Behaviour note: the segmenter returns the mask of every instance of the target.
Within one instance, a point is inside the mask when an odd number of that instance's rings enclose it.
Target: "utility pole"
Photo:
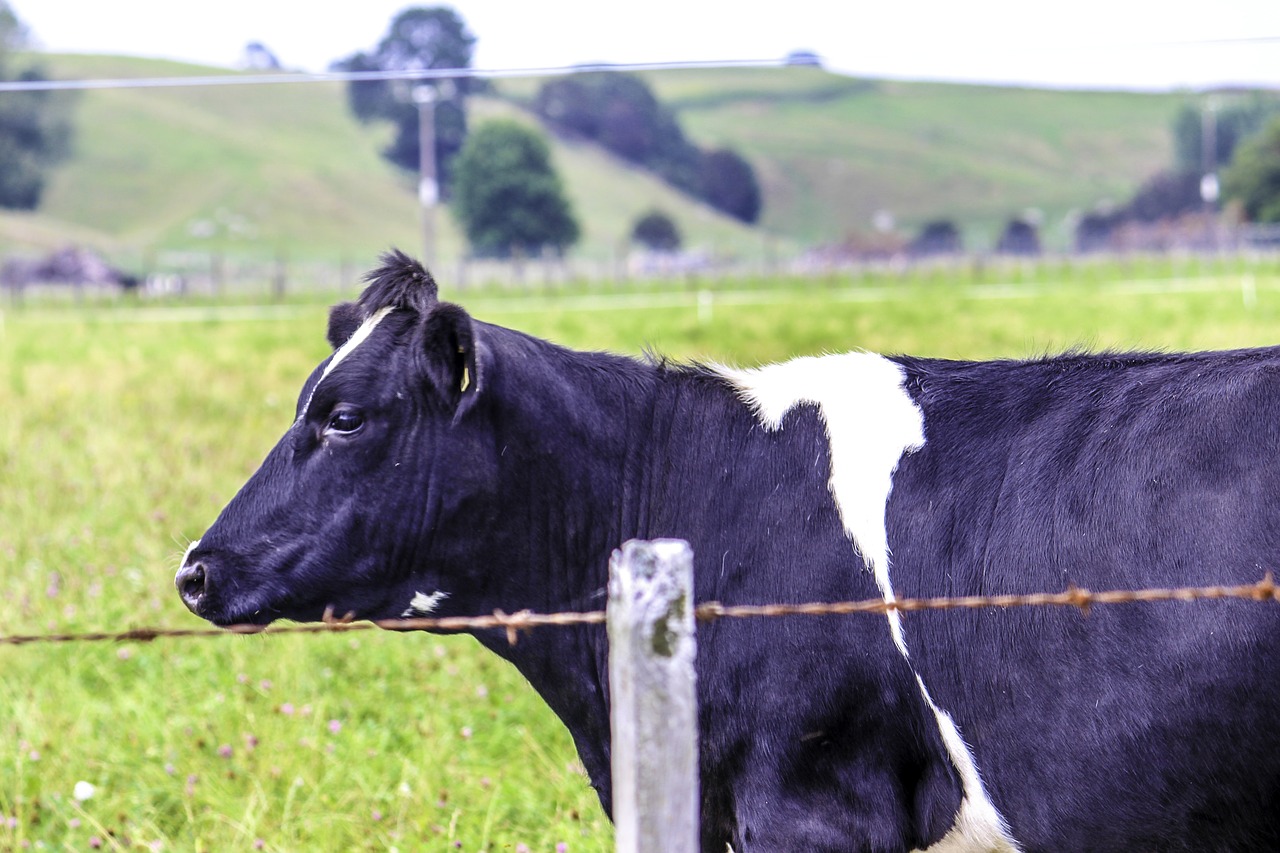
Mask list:
[[[1215,210],[1219,195],[1219,182],[1217,174],[1217,132],[1216,109],[1217,105],[1211,96],[1207,96],[1205,104],[1201,110],[1202,156],[1202,174],[1200,190],[1205,212],[1211,215]]]
[[[1218,175],[1217,132],[1216,102],[1211,95],[1206,95],[1204,105],[1201,111],[1202,121],[1201,125],[1202,171],[1200,190],[1204,220],[1205,241],[1215,250],[1219,248],[1219,237],[1215,223],[1220,187]]]
[[[435,112],[436,92],[433,86],[423,83],[412,90],[413,101],[418,105],[419,127],[419,199],[421,210],[423,245],[423,262],[430,267],[436,260],[435,210],[439,200],[435,150]]]

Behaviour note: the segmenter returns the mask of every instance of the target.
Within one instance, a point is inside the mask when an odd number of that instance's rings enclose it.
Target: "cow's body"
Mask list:
[[[318,618],[328,605],[364,618],[600,607],[609,552],[627,538],[684,537],[694,546],[697,598],[735,604],[950,595],[1254,581],[1280,558],[1280,521],[1272,507],[1279,439],[1278,351],[1173,356],[1067,356],[1033,362],[959,363],[857,354],[800,360],[755,371],[678,367],[568,350],[477,321],[412,289],[425,281],[405,259],[391,259],[362,299],[360,331],[336,314],[330,337],[341,349],[304,387],[296,425],[187,558],[177,580],[189,607],[219,623]],[[737,851],[1238,850],[1280,847],[1277,612],[1271,605],[1217,603],[1098,608],[1087,618],[1072,610],[1044,609],[717,621],[700,627],[698,668],[704,849]],[[607,650],[600,628],[544,629],[510,647],[497,632],[476,636],[519,667],[567,725],[606,808],[609,804]]]

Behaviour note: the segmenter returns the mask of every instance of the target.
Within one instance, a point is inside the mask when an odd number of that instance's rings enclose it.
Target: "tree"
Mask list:
[[[1172,219],[1201,209],[1204,203],[1200,193],[1201,176],[1198,171],[1161,171],[1146,180],[1123,210],[1124,217],[1143,222],[1153,222],[1165,219]]]
[[[953,221],[946,219],[927,221],[922,227],[918,235],[908,246],[908,252],[913,255],[922,256],[957,253],[963,248],[959,230]]]
[[[1224,175],[1224,191],[1227,198],[1240,200],[1246,215],[1253,222],[1280,223],[1280,118],[1275,118],[1259,133],[1242,143]]]
[[[554,128],[596,142],[613,153],[652,172],[674,187],[696,197],[702,198],[702,152],[685,137],[673,112],[660,103],[646,82],[635,75],[613,72],[589,72],[551,80],[541,87],[534,103],[534,111]]]
[[[1038,229],[1035,224],[1022,217],[1014,217],[1007,222],[996,244],[996,251],[1001,254],[1029,256],[1039,255],[1041,251],[1041,245]]]
[[[653,210],[638,218],[632,227],[631,242],[639,244],[650,250],[668,252],[678,250],[682,244],[682,237],[674,221],[665,212]]]
[[[411,81],[351,81],[348,86],[348,103],[354,114],[363,122],[390,120],[396,125],[395,138],[382,154],[390,161],[406,169],[417,170],[419,163],[419,110],[410,93],[415,85],[432,85],[436,90],[434,113],[436,165],[442,192],[448,195],[451,185],[453,159],[461,149],[467,134],[466,97],[477,89],[476,82],[464,76],[425,84],[416,84]],[[446,6],[406,8],[392,20],[387,33],[371,53],[359,52],[334,64],[337,69],[356,72],[381,71],[414,71],[470,68],[475,39],[457,12]]]
[[[49,171],[67,156],[70,150],[71,127],[68,98],[61,93],[30,91],[0,93],[0,208],[35,209],[40,202]],[[0,0],[0,79],[26,81],[46,80],[41,70],[32,64],[11,69],[13,55],[28,46],[27,29],[4,0]]]
[[[272,50],[260,41],[252,41],[247,43],[242,54],[241,63],[242,67],[253,70],[266,71],[280,70],[282,66],[278,58]]]
[[[579,229],[559,177],[551,164],[549,146],[540,134],[514,121],[496,120],[484,123],[471,134],[455,162],[453,212],[463,229],[474,252],[480,255],[505,257],[515,254],[537,254],[547,247],[562,251],[579,239]]]
[[[1075,233],[1076,251],[1085,253],[1103,251],[1113,248],[1113,237],[1124,222],[1123,214],[1117,211],[1099,210],[1084,214],[1076,224]]]
[[[706,153],[702,159],[702,197],[713,207],[744,223],[751,224],[758,220],[762,205],[760,189],[751,165],[737,153],[729,149],[722,149]]]

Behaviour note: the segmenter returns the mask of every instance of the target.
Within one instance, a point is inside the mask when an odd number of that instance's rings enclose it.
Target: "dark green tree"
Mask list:
[[[417,170],[419,163],[419,110],[411,95],[414,85],[432,85],[436,91],[434,117],[437,172],[442,191],[448,196],[451,185],[453,159],[461,149],[467,134],[466,97],[478,88],[476,82],[465,76],[424,84],[407,81],[353,81],[348,84],[348,102],[354,114],[363,122],[389,120],[396,125],[395,137],[382,154],[392,162],[406,169]],[[457,12],[446,6],[406,8],[392,20],[387,33],[372,52],[359,52],[333,64],[336,69],[348,71],[411,71],[470,68],[476,39]]]
[[[1222,179],[1225,198],[1238,200],[1242,204],[1245,214],[1251,221],[1267,223],[1280,223],[1280,118],[1275,118],[1263,130],[1242,143]]]
[[[483,256],[535,255],[548,247],[560,252],[577,241],[580,232],[560,179],[551,162],[549,148],[542,135],[510,119],[485,122],[471,133],[455,163],[452,211],[462,227],[474,253]]]
[[[1204,204],[1201,195],[1201,174],[1197,171],[1160,171],[1145,181],[1122,211],[1125,217],[1143,222],[1151,222],[1173,218],[1202,209]]]
[[[682,238],[678,228],[670,216],[660,210],[653,210],[637,218],[630,236],[631,241],[654,251],[676,251],[682,246]]]
[[[551,80],[541,87],[534,103],[534,111],[554,128],[594,141],[613,153],[654,173],[671,185],[689,194],[701,197],[701,151],[685,137],[673,112],[659,102],[647,83],[636,75],[613,72],[589,72]]]
[[[1075,229],[1075,242],[1076,250],[1083,253],[1105,251],[1114,248],[1113,237],[1118,229],[1124,224],[1124,215],[1117,211],[1100,210],[1087,213],[1080,218]]]
[[[963,247],[960,232],[954,221],[947,219],[938,219],[924,223],[916,237],[908,244],[908,252],[917,256],[923,256],[959,253]]]
[[[1031,256],[1040,254],[1041,246],[1038,229],[1035,224],[1021,217],[1014,217],[1007,222],[996,244],[996,251],[1001,254]]]
[[[755,173],[749,162],[729,148],[707,152],[702,159],[702,197],[713,207],[744,223],[752,224],[758,220],[762,205],[762,197]]]
[[[71,127],[69,98],[64,93],[30,91],[0,93],[0,208],[35,209],[40,202],[49,171],[67,156],[70,150]],[[15,54],[27,46],[27,30],[4,0],[0,0],[0,79],[26,81],[47,79],[37,66],[15,63]]]

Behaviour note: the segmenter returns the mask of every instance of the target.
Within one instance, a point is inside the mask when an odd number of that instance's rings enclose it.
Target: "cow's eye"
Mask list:
[[[358,412],[347,409],[340,409],[333,412],[330,417],[325,429],[326,432],[350,435],[360,430],[364,424],[364,417]]]

